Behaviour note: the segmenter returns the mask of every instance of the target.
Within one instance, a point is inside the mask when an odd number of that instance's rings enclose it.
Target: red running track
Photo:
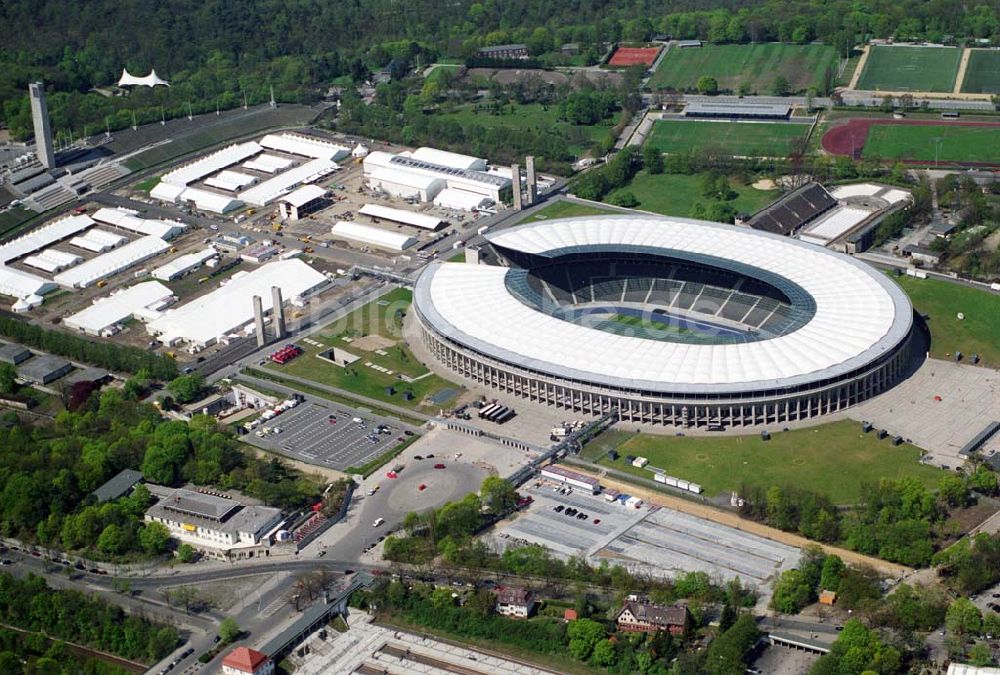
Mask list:
[[[893,120],[882,118],[856,118],[829,129],[821,139],[821,145],[826,152],[834,155],[854,157],[852,159],[861,159],[863,150],[870,128],[876,125],[952,126],[983,127],[1000,127],[1000,123],[982,122],[957,122],[942,120]],[[996,167],[1000,164],[980,162],[941,162],[945,164],[973,167]],[[905,163],[922,165],[927,164],[927,160],[901,160]]]

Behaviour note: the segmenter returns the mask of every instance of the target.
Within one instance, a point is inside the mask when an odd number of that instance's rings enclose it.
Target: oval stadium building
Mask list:
[[[485,235],[499,265],[431,263],[416,281],[413,307],[423,343],[442,365],[485,386],[583,414],[616,414],[621,420],[685,427],[727,428],[804,420],[845,409],[890,388],[907,369],[914,321],[908,297],[885,275],[849,257],[798,240],[715,223],[637,215],[618,215],[541,221]]]

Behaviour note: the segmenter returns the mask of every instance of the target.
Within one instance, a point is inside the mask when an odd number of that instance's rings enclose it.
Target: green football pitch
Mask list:
[[[759,157],[785,157],[789,155],[795,142],[807,136],[809,124],[754,122],[660,120],[654,123],[651,135],[646,142],[662,152],[671,153],[702,151],[716,152],[734,156]]]
[[[829,67],[837,70],[838,61],[835,49],[827,45],[801,45],[777,43],[759,43],[742,45],[708,45],[698,48],[672,48],[664,58],[649,82],[651,89],[689,90],[696,88],[698,79],[704,75],[715,79],[720,90],[736,92],[744,82],[749,86],[751,93],[770,94],[778,76],[786,78],[792,91],[800,92],[821,84],[824,71]]]
[[[857,85],[857,90],[952,92],[962,54],[962,49],[954,48],[898,46],[872,46],[863,72]]]
[[[962,88],[963,93],[986,93],[991,94],[1000,93],[1000,51],[991,50],[973,49],[971,53]]]
[[[864,158],[895,159],[932,162],[975,162],[1000,163],[1000,126],[921,125],[901,124],[874,124],[870,128],[863,152]]]

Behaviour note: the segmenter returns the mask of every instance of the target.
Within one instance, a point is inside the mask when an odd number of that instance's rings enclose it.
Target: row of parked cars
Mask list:
[[[559,513],[585,521],[589,519],[588,514],[572,507],[568,508],[561,504],[553,508],[555,512]],[[596,519],[592,522],[596,525],[600,523],[600,519]]]

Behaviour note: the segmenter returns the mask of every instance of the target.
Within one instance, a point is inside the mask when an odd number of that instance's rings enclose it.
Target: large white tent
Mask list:
[[[151,69],[150,73],[146,76],[141,77],[133,75],[128,72],[127,68],[123,68],[122,74],[118,82],[119,87],[145,86],[149,87],[162,86],[170,86],[168,81],[158,76],[155,69]]]
[[[374,218],[383,219],[429,230],[436,230],[444,223],[441,219],[431,215],[393,208],[375,204],[364,204],[358,213]]]
[[[142,320],[148,320],[159,315],[160,311],[175,300],[172,291],[167,287],[158,281],[141,283],[96,300],[91,306],[64,319],[64,326],[92,335],[105,335],[112,331],[112,327],[132,317]]]
[[[339,221],[332,227],[331,232],[333,236],[394,251],[402,251],[417,243],[416,238],[402,233],[387,230],[359,223],[347,221]]]
[[[144,261],[170,248],[170,245],[158,237],[146,236],[76,266],[57,275],[52,279],[59,285],[68,288],[86,288],[98,282]]]

